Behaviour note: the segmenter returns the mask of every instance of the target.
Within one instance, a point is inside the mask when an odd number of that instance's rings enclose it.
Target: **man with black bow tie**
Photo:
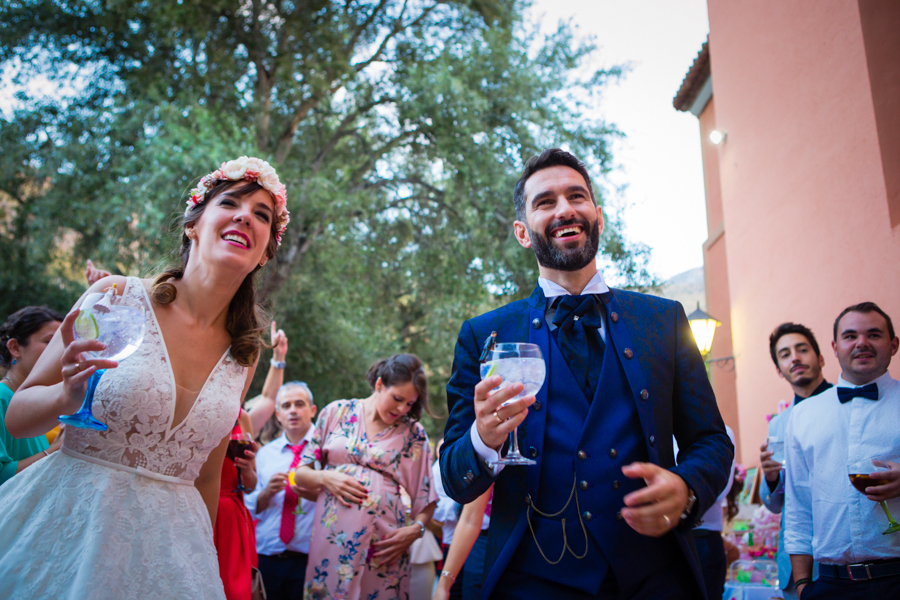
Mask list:
[[[886,500],[892,512],[900,513],[900,382],[891,377],[887,369],[900,344],[889,316],[873,302],[866,302],[846,308],[835,320],[832,347],[843,371],[836,386],[794,408],[788,423],[786,435],[786,454],[785,549],[790,554],[794,581],[801,600],[832,598],[900,598],[900,533],[882,535],[888,521],[878,502]],[[871,475],[888,483],[867,487],[864,495],[853,488],[848,477],[850,464],[869,458],[878,459]],[[819,579],[811,582],[813,560],[819,562]]]
[[[595,264],[603,222],[585,166],[569,153],[553,148],[529,160],[513,192],[516,210],[515,235],[521,246],[534,250],[541,275],[531,296],[465,322],[459,335],[448,393],[450,412],[440,464],[446,490],[457,502],[469,503],[495,484],[482,598],[551,598],[565,600],[702,598],[704,594],[690,529],[726,486],[734,453],[682,306],[676,302],[607,287]],[[502,408],[500,404],[524,390],[520,383],[490,394],[499,383],[497,376],[479,380],[479,360],[483,344],[494,334],[498,343],[527,342],[540,346],[548,376],[538,393]],[[537,462],[530,466],[493,466],[511,430],[517,427],[522,453]],[[680,448],[677,467],[671,441],[674,434]]]

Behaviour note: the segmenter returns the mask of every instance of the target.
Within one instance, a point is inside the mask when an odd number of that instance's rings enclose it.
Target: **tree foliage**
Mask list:
[[[192,183],[223,161],[247,153],[273,162],[287,186],[292,219],[280,255],[261,282],[261,292],[292,339],[287,377],[309,380],[319,400],[365,394],[364,371],[373,358],[401,351],[417,352],[429,367],[436,406],[440,406],[459,323],[480,311],[529,293],[537,276],[533,256],[517,246],[512,235],[512,187],[525,160],[546,146],[564,146],[587,161],[597,181],[610,169],[609,143],[620,133],[605,121],[590,117],[605,83],[621,73],[615,69],[584,73],[584,60],[596,50],[590,43],[576,43],[566,23],[544,36],[525,18],[527,6],[514,0],[243,0],[141,1],[13,0],[0,7],[0,62],[17,66],[19,82],[45,76],[62,91],[46,98],[20,93],[17,111],[0,124],[4,152],[0,175],[4,308],[7,312],[23,302],[74,300],[80,288],[73,266],[87,257],[123,273],[148,273],[170,258],[176,240],[173,222]],[[654,284],[646,269],[647,249],[624,240],[615,214],[610,216],[603,249],[626,283],[640,287]]]

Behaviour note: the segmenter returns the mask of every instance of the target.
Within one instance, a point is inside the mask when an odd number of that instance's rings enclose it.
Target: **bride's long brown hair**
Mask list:
[[[256,272],[262,267],[257,266],[244,280],[230,302],[226,319],[226,330],[231,338],[231,354],[237,362],[243,366],[249,367],[254,364],[265,344],[263,336],[268,319],[264,311],[257,301],[254,280]],[[167,305],[176,299],[177,288],[170,280],[180,280],[183,276],[190,256],[191,242],[186,233],[186,228],[195,224],[203,213],[207,205],[226,190],[234,197],[241,198],[264,188],[257,182],[219,181],[205,193],[203,201],[196,204],[184,215],[182,222],[182,238],[180,252],[180,265],[168,268],[154,279],[150,293],[151,299],[161,305]],[[273,218],[266,256],[270,260],[275,257],[278,245],[275,234],[277,219]]]

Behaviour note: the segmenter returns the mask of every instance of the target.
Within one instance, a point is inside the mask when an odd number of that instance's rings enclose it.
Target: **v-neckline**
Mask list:
[[[142,281],[137,279],[149,307],[149,310],[156,328],[159,334],[161,344],[168,369],[172,390],[171,407],[165,436],[167,440],[174,431],[180,428],[188,421],[202,397],[204,392],[216,371],[229,354],[231,346],[228,347],[208,375],[185,417],[176,425],[174,423],[178,385],[175,378],[170,356],[152,301]]]

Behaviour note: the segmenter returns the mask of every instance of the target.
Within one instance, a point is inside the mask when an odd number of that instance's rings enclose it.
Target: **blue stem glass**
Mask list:
[[[92,404],[95,391],[101,377],[105,373],[106,369],[100,369],[94,372],[89,379],[86,394],[81,408],[75,414],[67,416],[61,416],[57,419],[62,424],[75,427],[92,429],[100,431],[108,431],[108,426],[94,417],[92,413]]]

